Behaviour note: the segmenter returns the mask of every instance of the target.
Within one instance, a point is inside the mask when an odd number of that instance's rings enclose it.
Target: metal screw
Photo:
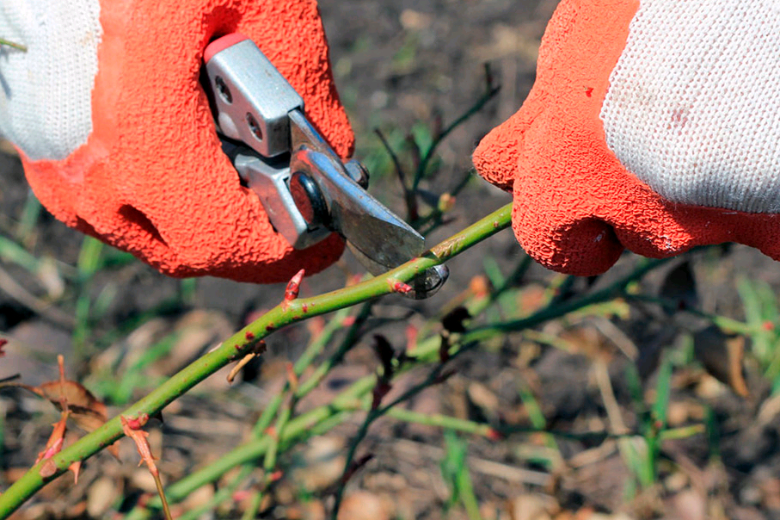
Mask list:
[[[226,84],[221,76],[217,76],[214,81],[217,90],[224,102],[228,104],[232,104],[232,95],[230,90]]]
[[[291,177],[289,183],[290,192],[297,207],[310,229],[316,227],[321,224],[323,225],[327,224],[328,218],[328,211],[327,206],[320,190],[316,183],[307,175],[301,172],[296,172]]]
[[[262,130],[254,116],[250,113],[246,113],[246,119],[251,132],[253,133],[254,137],[260,141],[263,141],[263,135]]]

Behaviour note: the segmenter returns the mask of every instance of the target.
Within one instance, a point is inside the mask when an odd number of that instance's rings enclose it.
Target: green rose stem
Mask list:
[[[20,44],[1,38],[0,39],[0,46],[4,45],[19,50],[23,52],[27,52],[27,47],[24,45]]]
[[[279,443],[283,448],[328,431],[349,418],[354,410],[370,410],[370,403],[365,400],[377,383],[376,374],[371,374],[357,381],[328,404],[305,413],[289,421],[283,431],[276,432],[280,439],[275,440],[269,436],[260,436],[263,429],[255,431],[253,439],[237,447],[209,465],[199,469],[168,487],[166,494],[172,503],[178,503],[200,487],[216,480],[236,466],[250,464],[267,454],[272,444]],[[508,330],[503,329],[503,322],[473,327],[458,338],[454,338],[450,354],[455,357],[463,348],[475,341],[530,329],[550,320],[562,317],[569,313],[588,308],[597,315],[604,311],[599,308],[616,298],[626,297],[626,287],[667,261],[663,260],[643,260],[635,270],[606,287],[593,293],[577,298],[566,304],[552,301],[531,316],[514,322]],[[507,426],[498,432],[486,425],[470,424],[451,418],[428,416],[423,417],[402,409],[383,406],[389,416],[399,420],[438,426],[483,436],[507,435],[511,433],[535,433],[543,431],[567,438],[586,439],[604,439],[611,436],[606,432],[591,432],[579,434]],[[327,372],[321,369],[325,366],[330,367],[339,360],[353,342],[350,338],[365,312],[365,308],[360,312],[339,349],[325,362],[320,365],[313,375],[299,386],[295,396],[300,399],[321,382]],[[406,362],[395,375],[399,375],[415,368],[432,363],[439,363],[440,337],[434,334],[418,343],[413,361]],[[504,283],[493,291],[491,297],[480,301],[470,309],[473,315],[481,314],[493,300],[516,283],[528,269],[530,262],[527,256]],[[126,520],[140,520],[149,518],[152,513],[149,508],[160,509],[160,500],[155,497],[148,502],[146,507],[136,507],[127,515]],[[283,398],[281,392],[265,410],[258,423],[267,427],[281,406]],[[305,358],[309,364],[315,353],[322,350],[321,337],[310,346],[312,352],[301,356],[295,366],[295,371],[298,376],[303,372]],[[194,513],[200,514],[211,509],[231,495],[220,494]],[[249,474],[243,471],[228,487],[232,489]],[[322,332],[326,339],[332,334],[329,326]],[[255,466],[244,466],[244,470],[250,470]],[[336,318],[331,323],[340,323]]]
[[[511,203],[435,246],[422,256],[414,259],[389,272],[361,283],[322,295],[285,301],[226,340],[216,349],[200,358],[169,379],[154,391],[122,412],[124,417],[137,417],[143,414],[154,415],[197,384],[226,365],[241,358],[257,349],[258,342],[276,330],[296,322],[354,305],[387,294],[406,290],[406,283],[427,269],[443,263],[509,226],[511,219]],[[47,483],[66,471],[73,462],[86,459],[123,437],[119,415],[51,458],[56,466],[56,472],[47,478],[40,475],[43,462],[34,466],[5,492],[0,497],[0,518],[6,518]]]

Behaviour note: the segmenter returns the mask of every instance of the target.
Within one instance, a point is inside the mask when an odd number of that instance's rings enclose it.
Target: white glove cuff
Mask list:
[[[5,46],[0,47],[0,134],[15,144],[31,159],[63,159],[85,142],[92,130],[91,95],[98,66],[98,47],[102,33],[99,20],[100,6],[98,0],[2,0],[0,7],[0,38],[26,45],[28,50],[24,52]]]
[[[601,113],[608,145],[625,167],[665,199],[675,202],[753,212],[780,213],[780,6],[777,0],[641,0],[640,7],[631,24],[626,46],[610,78],[610,85]]]

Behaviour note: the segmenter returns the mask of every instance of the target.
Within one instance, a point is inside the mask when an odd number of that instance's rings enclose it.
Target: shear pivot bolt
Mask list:
[[[350,178],[363,188],[366,189],[369,183],[369,171],[358,161],[353,159],[344,164],[345,169]]]
[[[327,206],[320,190],[316,183],[307,175],[301,172],[296,172],[291,177],[289,183],[290,192],[297,207],[310,229],[315,227],[320,224],[326,224],[328,217],[328,213]]]

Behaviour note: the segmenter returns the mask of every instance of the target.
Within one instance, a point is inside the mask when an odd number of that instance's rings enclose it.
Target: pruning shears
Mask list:
[[[371,274],[378,275],[422,254],[426,250],[423,237],[366,191],[369,176],[367,170],[355,159],[343,162],[306,118],[303,99],[252,41],[244,35],[233,33],[215,40],[205,49],[204,60],[208,81],[206,87],[223,150],[230,159],[243,182],[258,195],[275,229],[296,249],[304,249],[322,240],[333,232],[341,233],[352,251]],[[444,265],[426,270],[413,281],[412,297],[425,298],[433,294],[446,280],[448,272]]]

